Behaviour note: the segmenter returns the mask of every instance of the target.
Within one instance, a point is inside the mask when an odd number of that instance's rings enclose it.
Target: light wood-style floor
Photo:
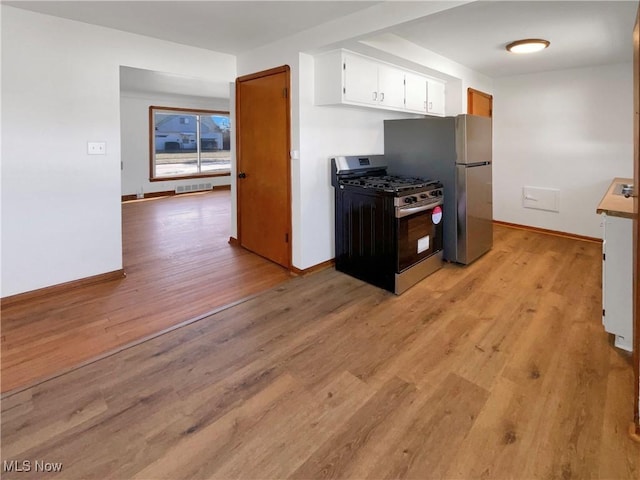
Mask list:
[[[123,203],[123,260],[126,278],[80,288],[67,293],[2,307],[2,340],[1,391],[6,392],[51,376],[106,354],[124,346],[274,286],[290,278],[287,270],[241,248],[229,245],[230,227],[230,190],[215,191]]]
[[[248,479],[315,478],[508,479],[558,478],[638,479],[640,475],[640,446],[629,439],[626,432],[632,416],[632,370],[629,358],[614,348],[600,323],[600,245],[497,226],[494,249],[469,267],[449,265],[398,297],[330,269],[305,277],[298,277],[241,304],[2,400],[2,460],[62,462],[63,472],[45,478],[128,479],[232,478]],[[3,478],[39,478],[35,473],[5,473]]]

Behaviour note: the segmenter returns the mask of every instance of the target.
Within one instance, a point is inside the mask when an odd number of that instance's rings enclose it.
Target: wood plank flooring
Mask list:
[[[600,245],[504,227],[496,227],[494,250],[468,267],[449,265],[398,297],[330,269],[305,277],[297,277],[241,304],[8,397],[2,400],[2,461],[60,462],[63,470],[45,478],[86,479],[274,479],[288,478],[507,479],[559,478],[640,479],[640,446],[629,439],[626,432],[632,417],[633,380],[630,358],[613,347],[600,322]],[[4,472],[3,478],[43,478],[33,469],[29,472]]]
[[[5,392],[45,378],[93,359],[128,344],[277,285],[291,277],[287,270],[241,248],[229,245],[230,227],[230,190],[216,190],[210,192],[123,203],[123,259],[126,278],[76,289],[64,294],[20,303],[2,309],[2,340],[1,391]]]

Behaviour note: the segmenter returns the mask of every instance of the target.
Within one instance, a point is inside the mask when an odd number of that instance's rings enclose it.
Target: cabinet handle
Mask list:
[[[380,96],[381,95],[380,101],[383,102],[384,100],[384,92],[381,92]]]
[[[374,91],[372,95],[372,98],[374,101],[377,100],[377,92]]]
[[[427,103],[428,102],[424,101],[424,109],[426,112],[427,108]]]
[[[429,102],[428,105],[428,109],[431,110],[432,108],[432,102]]]

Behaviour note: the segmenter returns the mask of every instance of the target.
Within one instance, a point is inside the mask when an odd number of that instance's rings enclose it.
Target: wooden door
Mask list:
[[[634,192],[633,245],[633,279],[633,314],[634,336],[633,361],[635,382],[634,397],[634,426],[635,432],[630,432],[635,441],[640,441],[640,287],[639,283],[640,267],[640,222],[638,218],[640,213],[638,193],[640,189],[640,8],[639,6],[633,36],[633,48],[634,52],[633,69],[634,121]]]
[[[469,114],[490,117],[492,117],[492,95],[470,88],[468,88],[468,98],[467,113]]]
[[[287,268],[291,267],[290,232],[291,226],[290,135],[290,106],[289,99],[290,71],[288,65],[238,78],[236,82],[237,150],[237,175],[238,239],[241,246]]]

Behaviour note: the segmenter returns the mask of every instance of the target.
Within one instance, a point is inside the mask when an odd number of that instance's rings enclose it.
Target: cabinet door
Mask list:
[[[400,109],[404,108],[404,71],[385,65],[378,65],[378,101],[380,105],[396,109]]]
[[[369,104],[378,104],[378,64],[369,60],[358,56],[346,55],[344,57],[345,66],[344,73],[344,86],[343,97],[345,101]]]
[[[405,109],[421,113],[427,113],[427,79],[418,75],[410,73],[405,73]]]
[[[429,80],[427,90],[427,113],[435,115],[445,115],[445,84],[438,82]]]
[[[606,331],[615,335],[614,346],[629,351],[633,350],[633,304],[632,297],[633,273],[632,268],[633,244],[632,219],[612,216],[607,216],[604,220],[605,227],[604,231],[605,251],[605,256],[603,272],[603,297],[604,310],[603,323]]]

